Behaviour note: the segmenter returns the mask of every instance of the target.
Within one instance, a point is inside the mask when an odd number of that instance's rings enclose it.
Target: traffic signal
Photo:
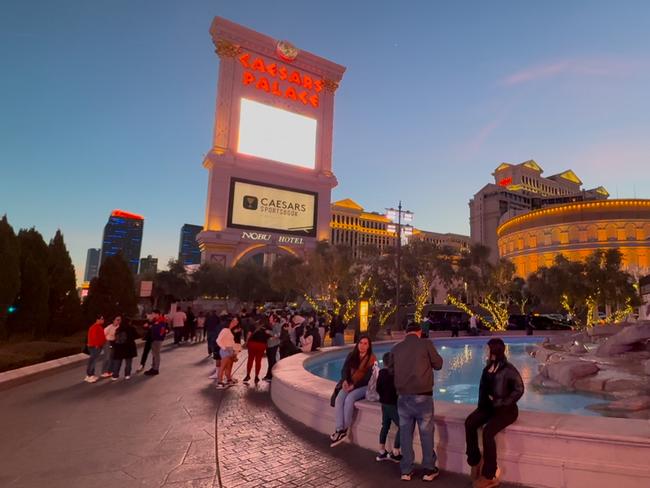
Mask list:
[[[9,306],[7,310],[9,314],[15,313],[17,309],[17,307],[16,307],[12,305],[13,306]]]

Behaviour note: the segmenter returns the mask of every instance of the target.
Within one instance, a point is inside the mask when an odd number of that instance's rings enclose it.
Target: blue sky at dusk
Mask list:
[[[0,5],[0,215],[6,213],[15,229],[34,226],[48,239],[61,227],[79,275],[83,273],[87,247],[100,247],[103,227],[112,209],[119,208],[145,215],[142,255],[157,255],[160,264],[177,255],[180,226],[185,223],[203,224],[208,172],[200,164],[210,148],[214,117],[218,61],[208,30],[214,16],[220,15],[348,67],[335,98],[334,170],[339,182],[332,198],[352,198],[369,210],[381,210],[402,200],[415,214],[415,225],[428,230],[469,234],[467,200],[489,180],[497,164],[535,159],[549,176],[571,167],[589,188],[604,185],[613,196],[650,198],[650,1],[499,2],[261,1],[63,0],[59,1],[5,0]]]

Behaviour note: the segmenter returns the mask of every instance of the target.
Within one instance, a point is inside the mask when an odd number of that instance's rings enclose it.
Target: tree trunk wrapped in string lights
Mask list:
[[[425,275],[419,274],[416,279],[416,281],[413,286],[413,295],[415,302],[415,310],[414,319],[416,323],[422,322],[423,318],[422,312],[427,301],[430,297],[431,282]]]

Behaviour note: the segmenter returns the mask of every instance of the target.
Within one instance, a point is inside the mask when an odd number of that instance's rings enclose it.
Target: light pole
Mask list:
[[[394,231],[397,235],[397,263],[396,268],[397,272],[396,279],[396,293],[395,302],[396,306],[395,319],[395,327],[398,331],[400,326],[399,319],[400,298],[401,280],[401,267],[402,221],[403,219],[406,223],[403,235],[408,236],[412,235],[412,228],[410,224],[413,219],[413,213],[409,211],[403,211],[401,201],[400,199],[397,209],[391,208],[387,209],[387,218],[397,225],[388,226],[389,231]],[[388,330],[388,335],[390,335],[390,330]]]

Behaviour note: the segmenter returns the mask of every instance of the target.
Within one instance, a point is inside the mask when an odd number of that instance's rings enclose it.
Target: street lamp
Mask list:
[[[389,232],[393,232],[397,234],[397,265],[396,288],[396,300],[395,329],[399,330],[399,315],[400,299],[401,277],[401,257],[402,235],[405,239],[405,244],[408,237],[413,234],[413,229],[412,225],[414,213],[407,210],[402,210],[402,205],[400,200],[397,209],[391,208],[386,208],[386,217],[394,224],[390,224],[386,227]],[[390,336],[390,329],[388,333]]]

